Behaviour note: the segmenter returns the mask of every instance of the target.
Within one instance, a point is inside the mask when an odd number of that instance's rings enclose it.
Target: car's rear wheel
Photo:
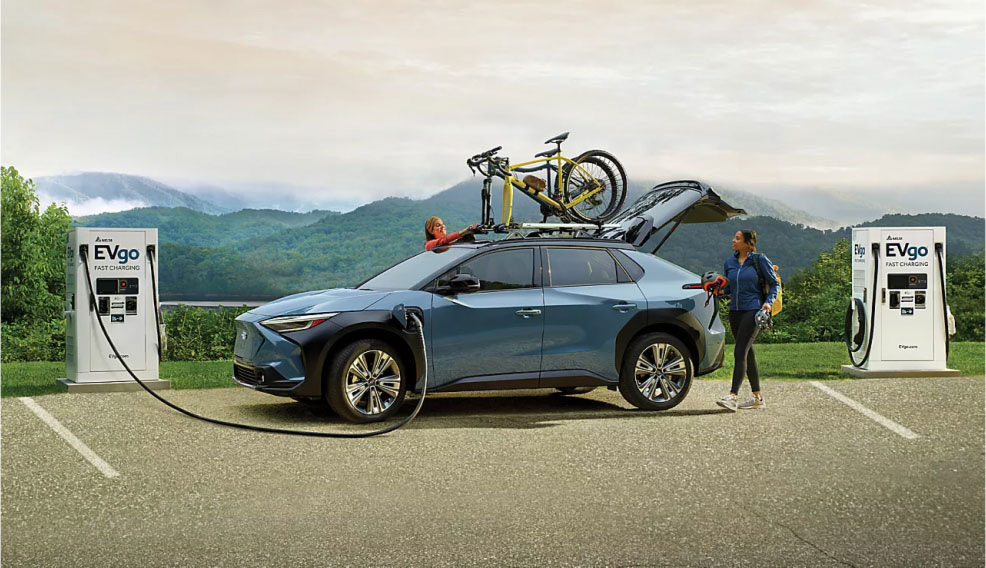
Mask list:
[[[666,410],[674,407],[684,399],[690,388],[694,374],[694,370],[690,352],[686,345],[674,336],[664,333],[649,333],[633,341],[625,353],[620,375],[619,389],[624,398],[634,406],[647,410]]]
[[[405,399],[410,377],[406,367],[398,352],[386,342],[378,339],[365,339],[351,343],[338,352],[331,362],[324,390],[327,403],[340,416],[352,422],[364,423],[384,420],[395,414]]]
[[[593,386],[581,386],[577,387],[556,387],[557,390],[566,395],[577,395],[589,393],[597,388]]]

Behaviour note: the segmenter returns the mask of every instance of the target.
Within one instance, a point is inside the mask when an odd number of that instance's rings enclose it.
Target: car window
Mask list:
[[[644,269],[635,261],[628,256],[625,252],[618,250],[611,250],[629,276],[633,281],[637,281],[644,276]]]
[[[547,248],[551,286],[599,285],[619,283],[622,270],[611,255],[606,250],[598,249],[570,248]]]
[[[358,288],[368,290],[403,290],[418,283],[458,259],[472,253],[473,249],[454,247],[443,247],[441,251],[425,251],[409,258],[385,270],[362,283]]]
[[[505,250],[484,254],[470,260],[441,276],[437,281],[437,286],[448,286],[452,278],[459,274],[470,274],[480,279],[480,291],[528,288],[534,287],[534,248],[529,248]]]

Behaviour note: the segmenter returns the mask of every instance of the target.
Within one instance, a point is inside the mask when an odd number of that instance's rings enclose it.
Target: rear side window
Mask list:
[[[550,279],[550,286],[571,286],[616,284],[620,282],[622,270],[611,255],[605,250],[597,249],[569,248],[547,248]]]
[[[452,278],[459,274],[470,274],[480,279],[480,291],[528,288],[534,287],[534,248],[529,248],[499,251],[481,255],[464,263],[440,277],[437,282],[438,286],[447,286]]]
[[[638,281],[644,276],[644,271],[642,267],[621,250],[610,250],[614,255],[633,281]]]

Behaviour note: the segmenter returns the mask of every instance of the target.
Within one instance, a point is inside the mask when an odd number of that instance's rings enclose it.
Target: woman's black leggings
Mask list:
[[[760,391],[758,369],[753,348],[753,344],[759,330],[755,320],[756,310],[731,311],[729,313],[730,329],[735,339],[734,354],[734,369],[730,393],[737,393],[743,381],[744,374],[748,376],[752,392]]]

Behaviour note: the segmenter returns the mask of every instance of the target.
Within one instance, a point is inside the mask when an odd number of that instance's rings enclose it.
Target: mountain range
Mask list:
[[[460,183],[427,199],[384,198],[346,213],[323,211],[303,213],[263,210],[249,210],[214,216],[186,208],[147,208],[75,219],[78,226],[158,227],[161,250],[160,288],[163,299],[269,299],[294,292],[354,285],[383,269],[421,250],[424,239],[423,224],[427,216],[440,215],[452,231],[474,222],[480,213],[475,182]],[[750,216],[721,223],[682,225],[661,251],[660,256],[696,273],[719,269],[737,228],[753,228],[760,234],[761,248],[779,268],[783,278],[811,264],[822,252],[830,251],[837,240],[851,236],[848,227],[835,230],[818,229],[768,216]],[[923,215],[891,215],[867,224],[890,226],[945,225],[948,229],[948,255],[962,255],[983,251],[984,219],[958,215],[927,214]],[[533,200],[516,199],[515,216],[524,219],[537,219],[539,210]],[[631,192],[644,191],[642,185]]]
[[[269,185],[252,185],[241,191],[214,185],[177,181],[172,185],[151,178],[114,173],[88,172],[72,175],[42,177],[35,178],[41,200],[65,202],[74,217],[146,207],[183,207],[209,214],[223,214],[246,208],[291,211],[330,210],[351,210],[362,204],[333,200],[327,192],[281,184]],[[820,229],[833,229],[857,224],[895,213],[915,214],[928,212],[955,213],[977,216],[984,215],[983,193],[972,188],[950,193],[944,189],[931,191],[926,188],[898,188],[893,191],[861,190],[828,190],[820,188],[795,188],[759,187],[752,190],[719,184],[714,187],[730,203],[746,209],[750,215],[772,217]],[[474,192],[475,202],[467,206],[478,208],[480,181],[475,177],[435,194],[442,197],[448,191]],[[657,180],[630,180],[627,204],[656,184]],[[517,203],[530,201],[518,196]],[[533,216],[537,216],[536,207],[532,207]]]
[[[166,207],[183,207],[211,214],[225,213],[230,211],[151,178],[126,174],[99,172],[87,172],[72,175],[46,176],[34,178],[38,194],[42,201],[66,203],[73,214],[123,210],[141,207],[157,206]]]

